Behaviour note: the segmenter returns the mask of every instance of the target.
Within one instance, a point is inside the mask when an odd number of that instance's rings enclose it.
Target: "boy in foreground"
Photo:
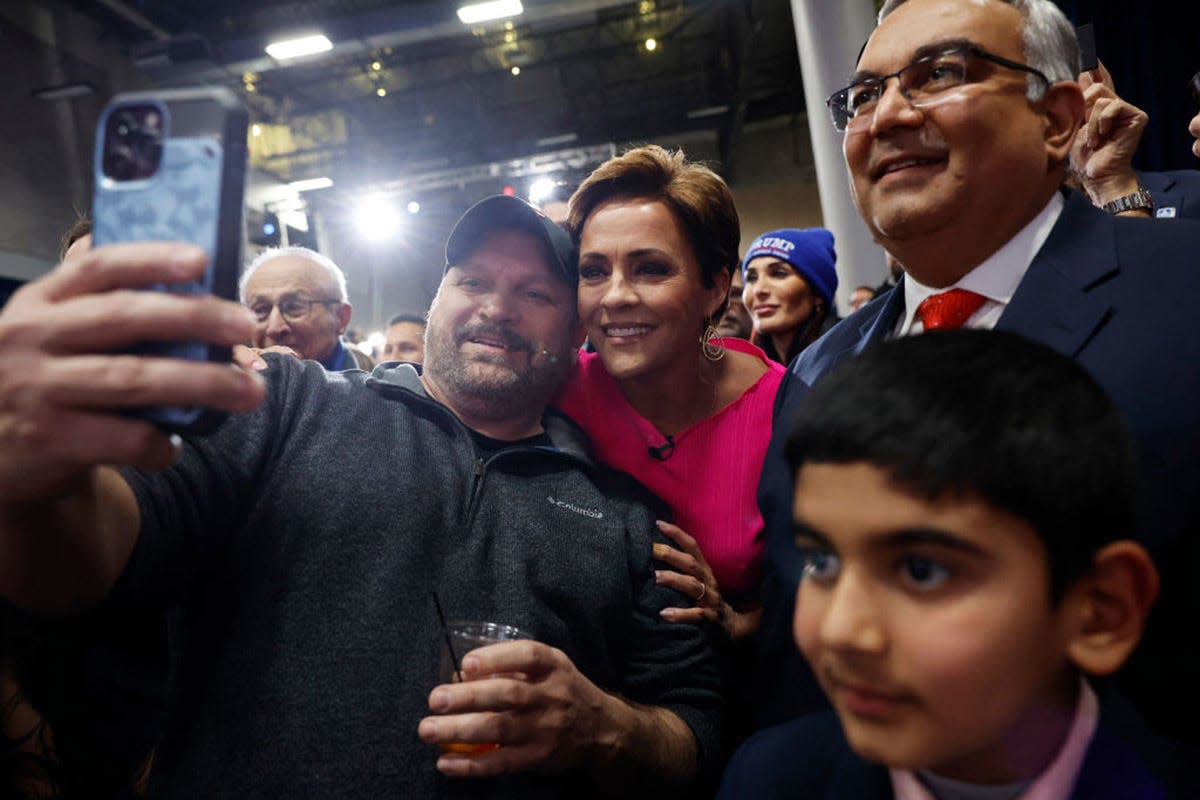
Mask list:
[[[762,732],[744,745],[727,768],[720,798],[1042,799],[1168,798],[1167,776],[1147,760],[1165,755],[1131,734],[1129,715],[1095,680],[1115,673],[1137,645],[1158,587],[1158,575],[1146,551],[1128,537],[1134,526],[1136,475],[1129,435],[1108,397],[1078,365],[1044,347],[1010,334],[965,330],[898,339],[869,350],[817,384],[800,408],[787,448],[795,485],[794,528],[802,566],[793,635],[837,713],[808,716]]]

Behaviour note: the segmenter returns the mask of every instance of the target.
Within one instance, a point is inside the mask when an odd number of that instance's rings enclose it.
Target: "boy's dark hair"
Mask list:
[[[426,318],[416,314],[410,313],[401,313],[392,317],[388,323],[388,327],[404,322],[409,322],[425,326],[427,322]]]
[[[829,373],[801,402],[786,445],[793,479],[803,464],[867,462],[886,471],[898,487],[929,499],[955,494],[979,496],[990,505],[1030,522],[1047,548],[1053,602],[1060,600],[1067,586],[1090,569],[1094,553],[1106,543],[1131,536],[1135,530],[1137,471],[1128,428],[1104,391],[1074,362],[1042,345],[1012,334],[995,331],[958,330],[933,332],[881,343]]]

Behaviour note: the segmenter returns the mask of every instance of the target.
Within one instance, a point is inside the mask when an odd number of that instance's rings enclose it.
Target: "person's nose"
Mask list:
[[[265,334],[269,337],[276,338],[290,332],[290,324],[284,317],[278,305],[272,306],[272,308],[266,320],[259,324],[264,327]]]
[[[518,315],[517,306],[517,298],[510,292],[503,290],[494,290],[485,297],[481,312],[481,316],[488,321],[496,323],[514,323]]]
[[[820,629],[822,644],[827,648],[838,651],[871,654],[879,654],[885,650],[887,640],[883,617],[873,594],[863,579],[852,571],[843,573],[830,591]]]
[[[870,116],[870,132],[876,135],[895,127],[910,127],[920,125],[924,119],[923,114],[904,93],[898,77],[886,81],[881,95]]]
[[[609,309],[629,306],[637,303],[639,297],[632,284],[626,280],[623,274],[619,271],[614,270],[610,276],[601,299],[602,305]]]

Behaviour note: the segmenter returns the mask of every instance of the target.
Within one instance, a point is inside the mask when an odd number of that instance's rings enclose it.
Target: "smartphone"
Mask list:
[[[244,237],[243,218],[247,144],[247,112],[235,95],[227,89],[206,87],[119,94],[104,109],[98,123],[94,158],[93,245],[152,240],[190,242],[204,249],[208,261],[201,280],[186,284],[154,285],[147,289],[183,294],[206,293],[236,300]],[[143,407],[131,412],[173,432],[206,433],[223,419],[223,413],[200,407]],[[144,355],[229,363],[231,349],[193,340],[189,342],[144,342],[130,351]]]
[[[1081,67],[1083,72],[1089,72],[1098,68],[1099,64],[1096,47],[1094,28],[1093,23],[1086,23],[1075,28],[1081,56]]]

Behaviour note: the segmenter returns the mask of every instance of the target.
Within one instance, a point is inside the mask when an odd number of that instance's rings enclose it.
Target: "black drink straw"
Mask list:
[[[448,628],[447,622],[438,598],[436,592],[431,589],[431,594],[440,623],[447,647],[459,682],[463,682],[459,660],[454,650]]]

